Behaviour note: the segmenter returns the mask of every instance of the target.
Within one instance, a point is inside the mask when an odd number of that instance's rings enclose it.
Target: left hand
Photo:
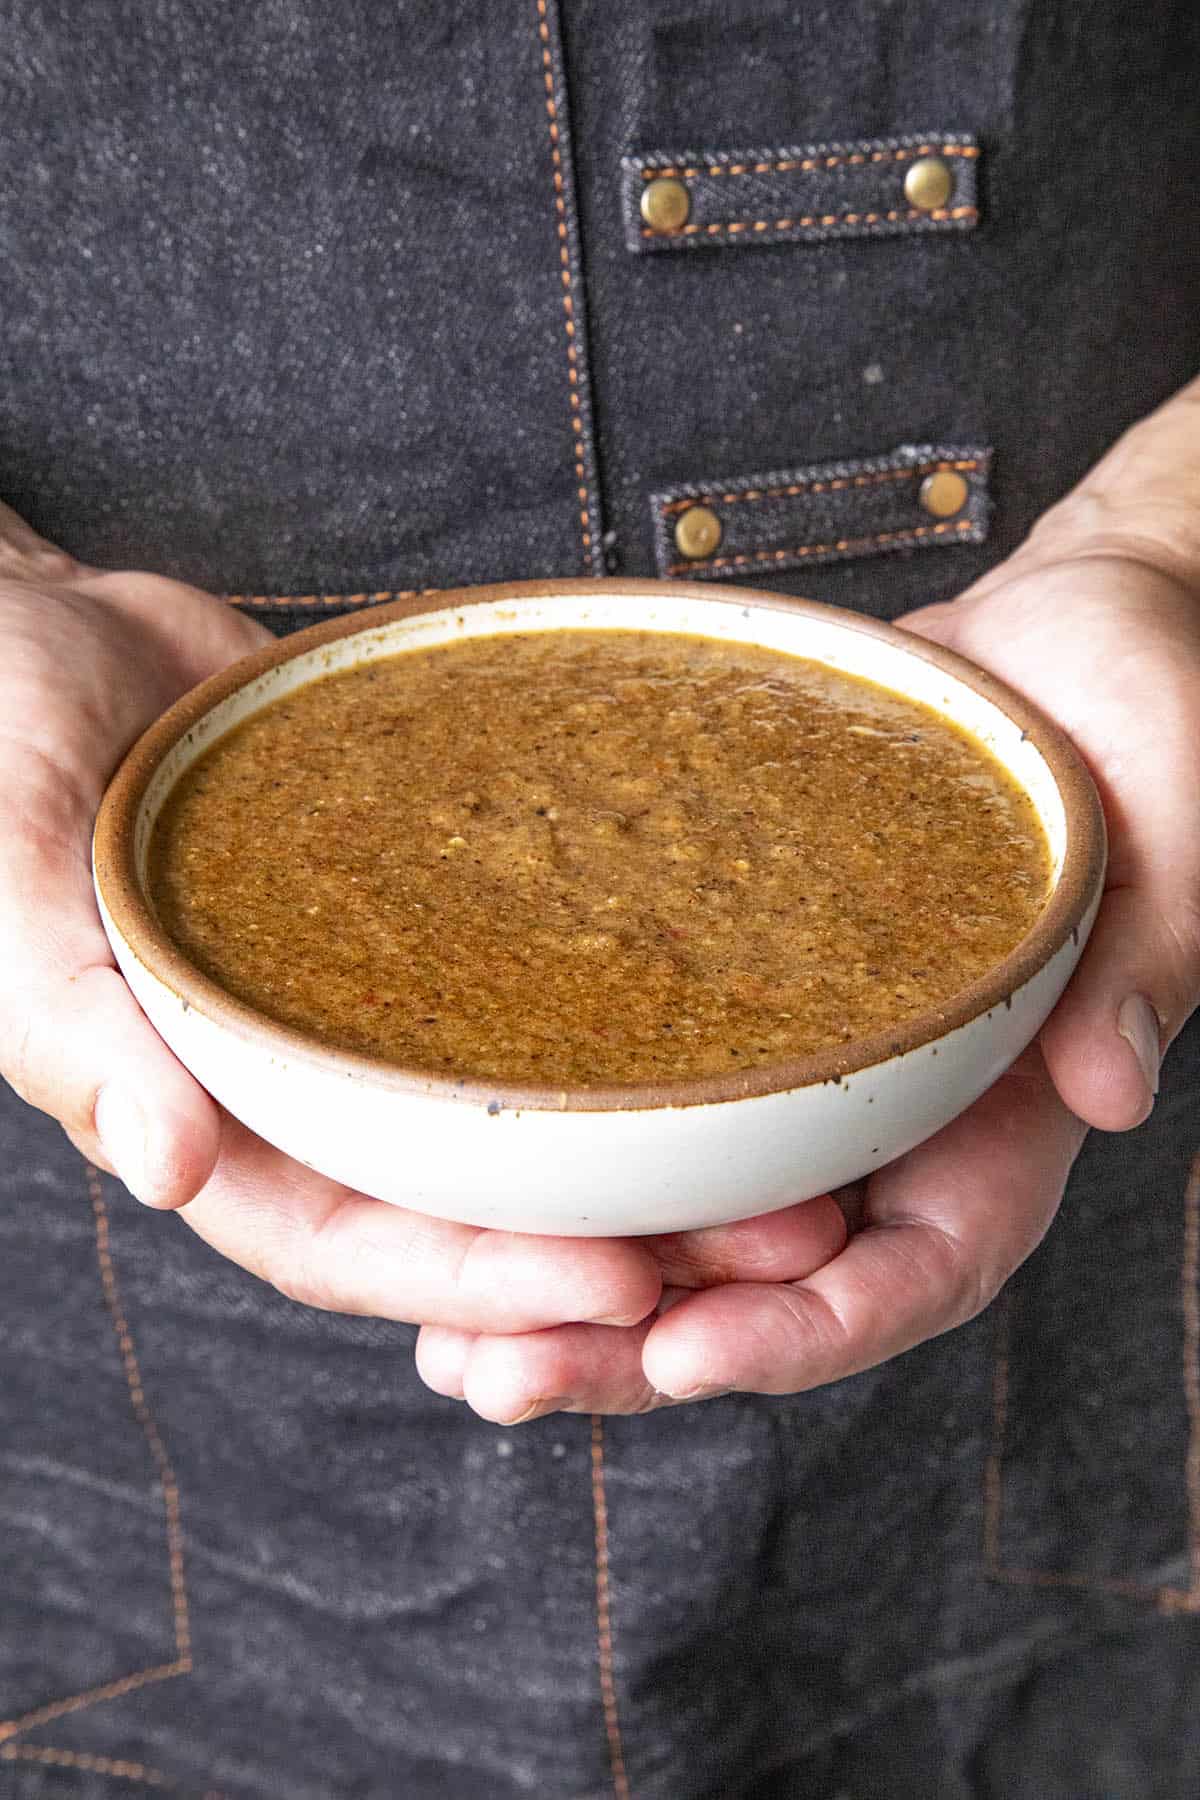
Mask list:
[[[418,1342],[418,1368],[436,1391],[464,1398],[485,1418],[509,1423],[553,1411],[630,1412],[732,1390],[778,1394],[806,1390],[862,1370],[968,1320],[984,1307],[1039,1242],[1054,1216],[1088,1124],[1117,1132],[1138,1125],[1151,1110],[1161,1054],[1200,999],[1200,512],[1180,488],[1178,470],[1200,464],[1195,387],[1128,434],[1076,492],[1047,515],[1021,550],[955,602],[910,614],[903,626],[963,653],[1026,695],[1066,729],[1092,768],[1109,820],[1110,856],[1105,897],[1086,955],[1040,1038],[998,1084],[940,1134],[874,1176],[842,1204],[848,1231],[827,1196],[740,1225],[643,1241],[660,1260],[667,1297],[657,1316],[633,1328],[571,1325],[505,1338],[426,1327]],[[1127,513],[1125,494],[1155,495],[1152,529]],[[811,1249],[824,1236],[829,1258],[814,1269]],[[788,1266],[801,1246],[809,1265]]]

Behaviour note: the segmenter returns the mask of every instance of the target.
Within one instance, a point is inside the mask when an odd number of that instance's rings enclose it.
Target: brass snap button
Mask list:
[[[711,509],[701,504],[689,507],[677,517],[674,530],[674,539],[677,550],[688,560],[699,560],[712,555],[720,544],[722,536],[721,521]]]
[[[966,504],[969,493],[968,483],[960,473],[950,470],[940,470],[927,475],[921,483],[919,490],[919,501],[924,510],[938,518],[949,518],[960,512]]]
[[[945,207],[953,191],[953,176],[947,163],[940,158],[920,158],[911,164],[905,176],[904,192],[911,206],[921,211],[931,212]]]
[[[645,223],[656,232],[672,232],[682,227],[689,217],[691,206],[690,192],[683,182],[671,177],[660,177],[647,182],[643,189],[640,202],[640,210]]]

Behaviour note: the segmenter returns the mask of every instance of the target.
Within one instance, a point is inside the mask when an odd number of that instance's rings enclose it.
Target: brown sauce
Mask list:
[[[1049,852],[1032,804],[983,747],[916,703],[796,657],[702,638],[649,633],[569,631],[473,640],[393,657],[319,680],[270,706],[211,747],[180,782],[157,824],[151,855],[151,893],[164,928],[200,970],[265,1015],[340,1046],[440,1074],[574,1087],[725,1073],[845,1043],[933,1008],[1000,961],[1028,931],[1048,895]]]

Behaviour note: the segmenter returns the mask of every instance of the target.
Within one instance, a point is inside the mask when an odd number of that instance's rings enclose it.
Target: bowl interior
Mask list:
[[[693,633],[808,657],[840,672],[863,677],[924,704],[978,738],[1030,796],[1046,834],[1052,861],[1052,893],[1062,875],[1068,847],[1068,813],[1054,771],[1021,720],[939,663],[917,654],[919,639],[910,647],[831,610],[751,605],[665,587],[637,592],[613,592],[585,583],[583,591],[563,589],[447,607],[370,625],[292,656],[230,692],[197,718],[165,752],[144,788],[133,825],[134,867],[145,901],[148,850],[157,817],[176,782],[215,740],[271,703],[316,678],[396,653],[474,637],[584,628]]]
[[[376,1089],[540,1111],[623,1112],[697,1106],[842,1082],[851,1075],[943,1040],[1013,999],[1065,951],[1072,966],[1102,890],[1106,838],[1099,798],[1083,764],[1064,733],[1001,684],[951,653],[875,621],[814,603],[748,590],[702,588],[697,584],[616,579],[512,584],[392,603],[380,612],[328,621],[263,650],[185,696],[135,744],[107,792],[95,826],[95,870],[104,912],[127,973],[136,965],[156,990],[257,1048],[270,1062],[306,1063],[341,1083],[348,1077]],[[1043,825],[1052,860],[1052,885],[1045,905],[1028,934],[1002,962],[937,1007],[870,1036],[737,1073],[568,1089],[451,1077],[340,1049],[270,1019],[222,990],[184,957],[162,930],[148,897],[147,858],[156,819],[176,782],[216,739],[265,707],[313,679],[393,654],[475,637],[580,628],[698,634],[805,657],[921,701],[985,745],[1028,794]]]

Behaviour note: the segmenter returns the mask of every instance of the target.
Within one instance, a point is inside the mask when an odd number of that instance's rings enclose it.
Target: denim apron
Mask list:
[[[1123,429],[1195,372],[1200,236],[1183,208],[1200,184],[1196,0],[840,0],[490,0],[265,0],[235,9],[173,0],[32,0],[5,10],[0,153],[0,495],[82,559],[169,572],[229,597],[279,631],[410,591],[499,578],[677,572],[776,587],[885,616],[955,593],[1006,554]],[[511,1433],[427,1392],[413,1374],[410,1327],[306,1311],[220,1259],[175,1219],[148,1215],[6,1091],[0,1119],[0,1795],[261,1800],[1192,1800],[1200,1790],[1200,1134],[1196,1029],[1175,1045],[1152,1120],[1125,1138],[1090,1138],[1053,1231],[987,1315],[882,1368],[799,1398],[736,1397],[633,1419],[553,1417]],[[949,458],[966,483],[957,518],[928,513],[922,471]],[[719,515],[721,544],[681,551],[678,520],[697,502]]]

